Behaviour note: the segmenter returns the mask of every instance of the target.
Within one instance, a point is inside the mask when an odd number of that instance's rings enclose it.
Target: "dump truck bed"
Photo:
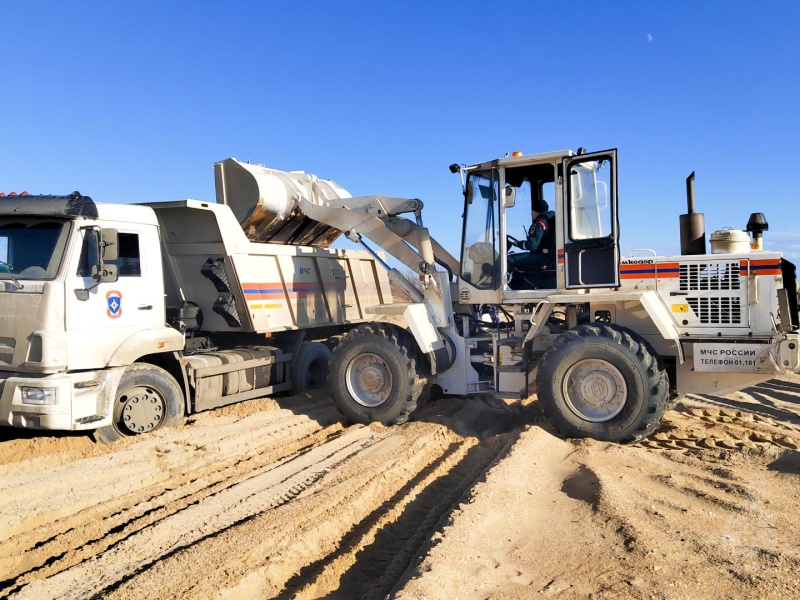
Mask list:
[[[212,332],[240,331],[261,333],[368,321],[366,307],[392,302],[388,278],[383,268],[365,251],[250,242],[228,206],[192,200],[148,204],[155,210],[162,234],[166,279],[167,306],[177,306],[187,301],[199,306],[202,314],[202,330]]]

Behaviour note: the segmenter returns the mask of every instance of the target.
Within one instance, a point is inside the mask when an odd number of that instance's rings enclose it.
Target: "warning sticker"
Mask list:
[[[681,304],[672,304],[671,307],[672,312],[677,313],[689,313],[689,305],[684,303],[679,303]]]

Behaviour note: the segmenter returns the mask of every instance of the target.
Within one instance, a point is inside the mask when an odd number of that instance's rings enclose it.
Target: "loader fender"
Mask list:
[[[421,352],[429,357],[432,374],[444,370],[436,365],[451,365],[446,345],[442,335],[438,330],[426,303],[416,303],[406,306],[403,316],[416,343]]]
[[[639,302],[647,313],[650,319],[664,340],[670,341],[674,345],[676,359],[679,364],[683,364],[685,360],[684,352],[680,340],[680,334],[676,324],[670,312],[657,292],[653,290],[641,290],[643,291],[619,292],[591,292],[584,294],[559,294],[548,297],[548,301],[554,304],[584,303],[586,302],[615,304],[625,302]]]

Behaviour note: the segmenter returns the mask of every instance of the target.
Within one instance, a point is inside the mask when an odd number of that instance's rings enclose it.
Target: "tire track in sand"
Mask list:
[[[253,588],[263,595],[311,596],[339,591],[346,596],[388,592],[409,568],[452,507],[516,438],[516,434],[502,434],[480,443],[476,437],[463,437],[440,424],[418,422],[388,429],[379,426],[343,428],[329,402],[302,408],[306,415],[275,409],[236,420],[220,418],[213,425],[172,431],[110,453],[51,467],[50,472],[26,471],[24,463],[0,466],[11,474],[15,484],[1,483],[0,518],[10,535],[0,541],[0,565],[7,578],[0,585],[0,595],[15,598],[208,598],[228,588],[233,595]],[[45,489],[46,493],[30,495],[33,489]]]
[[[342,429],[335,412],[328,408],[309,413],[314,417],[293,415],[290,411],[266,411],[238,421],[229,421],[211,429],[171,431],[171,438],[147,440],[114,454],[76,461],[62,468],[57,478],[51,470],[6,474],[4,470],[16,470],[16,465],[0,469],[0,528],[8,537],[0,540],[0,571],[6,579],[0,583],[0,596],[30,581],[65,569],[111,546],[131,533],[252,476],[282,460],[339,434]]]

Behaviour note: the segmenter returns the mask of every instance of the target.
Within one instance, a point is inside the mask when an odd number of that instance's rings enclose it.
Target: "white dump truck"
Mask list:
[[[301,172],[287,173],[233,162],[217,166],[218,191],[231,205],[188,200],[140,205],[98,204],[76,192],[68,196],[13,195],[0,197],[0,425],[47,430],[96,430],[97,438],[108,441],[177,423],[186,414],[284,391],[302,391],[325,383],[330,354],[328,343],[358,324],[376,318],[366,312],[369,306],[392,304],[387,273],[368,252],[329,248],[340,232],[294,211],[292,196],[301,195],[313,204],[341,198],[359,204],[339,185]],[[240,182],[257,182],[263,194],[247,196],[250,206],[241,204]]]

